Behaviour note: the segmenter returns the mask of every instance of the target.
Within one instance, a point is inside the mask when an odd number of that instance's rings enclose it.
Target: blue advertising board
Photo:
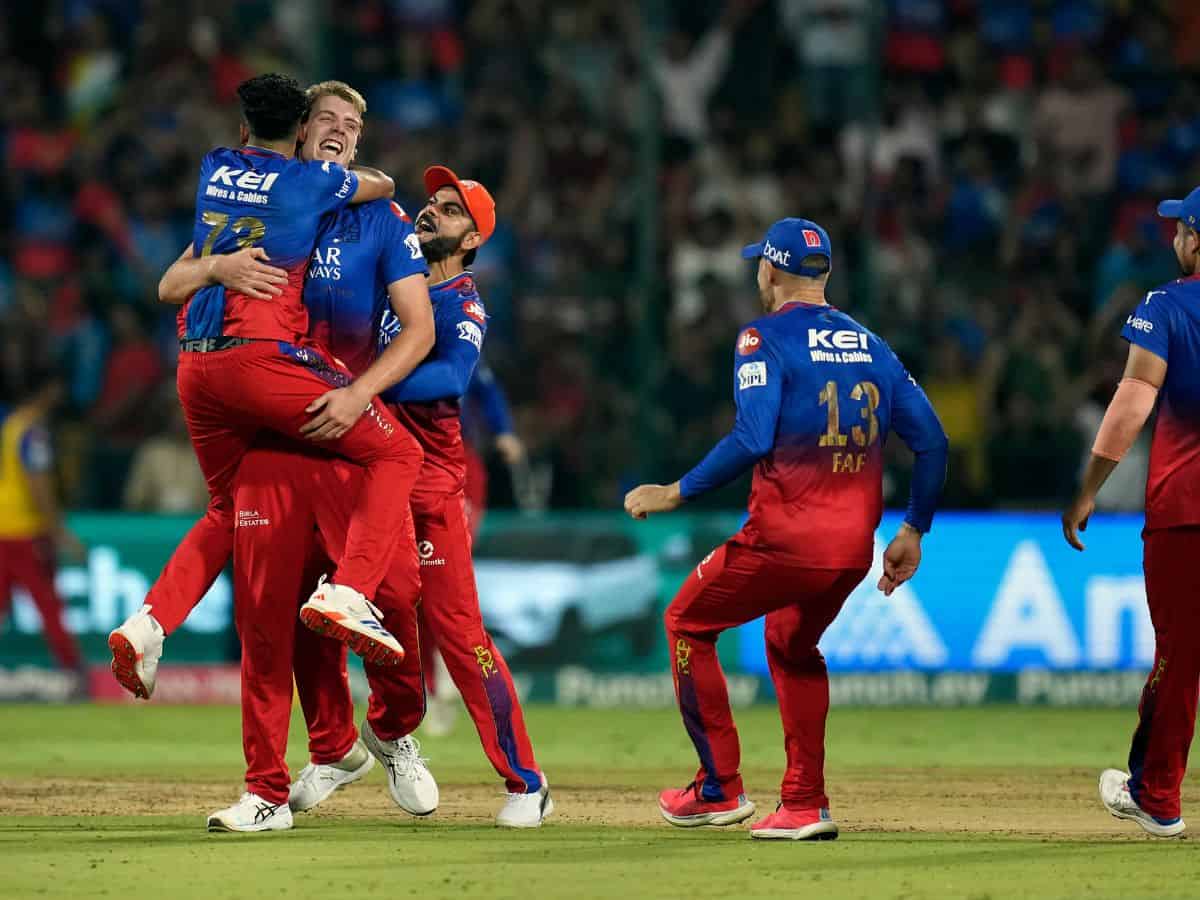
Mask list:
[[[1011,672],[1029,668],[1071,670],[1145,670],[1152,665],[1154,636],[1146,605],[1142,567],[1141,516],[1102,516],[1094,518],[1084,536],[1087,550],[1080,554],[1065,543],[1058,517],[1052,514],[940,513],[932,532],[923,539],[923,562],[915,578],[886,599],[875,587],[881,573],[881,553],[902,519],[898,512],[886,515],[878,533],[875,568],[850,598],[820,644],[831,671],[937,670]],[[740,629],[740,660],[743,671],[767,674],[762,621]]]

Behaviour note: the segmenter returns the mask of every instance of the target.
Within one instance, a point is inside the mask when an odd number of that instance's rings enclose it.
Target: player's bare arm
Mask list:
[[[262,247],[250,247],[227,254],[215,254],[203,257],[194,257],[193,246],[189,245],[180,256],[166,271],[160,280],[158,291],[160,302],[179,306],[200,289],[217,284],[254,299],[268,300],[281,294],[283,285],[287,283],[287,271],[269,264],[266,252]]]
[[[1076,550],[1082,551],[1086,548],[1078,535],[1087,529],[1088,521],[1095,508],[1095,497],[1123,456],[1133,444],[1153,409],[1157,394],[1166,379],[1167,361],[1147,349],[1133,345],[1130,350],[1122,380],[1105,414],[1077,494],[1061,517],[1065,540]]]
[[[374,397],[407,377],[434,347],[435,329],[432,308],[424,275],[416,274],[391,283],[388,287],[389,303],[402,327],[399,333],[365,371],[348,386],[330,391],[313,401],[306,411],[317,414],[300,431],[311,440],[335,439],[349,430],[363,413]]]
[[[395,185],[391,177],[379,170],[371,167],[355,165],[353,170],[358,179],[358,185],[355,193],[350,200],[350,204],[360,204],[379,199],[389,199],[394,195]]]

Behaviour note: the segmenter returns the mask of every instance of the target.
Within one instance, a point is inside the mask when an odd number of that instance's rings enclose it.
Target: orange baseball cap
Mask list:
[[[489,191],[477,181],[459,178],[452,170],[443,166],[431,166],[425,170],[423,178],[426,191],[431,197],[441,187],[452,186],[457,189],[484,242],[488,240],[494,232],[496,223],[495,202]]]

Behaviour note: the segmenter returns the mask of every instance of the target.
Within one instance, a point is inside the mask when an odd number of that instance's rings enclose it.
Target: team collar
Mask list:
[[[427,285],[430,291],[443,289],[449,287],[459,281],[465,279],[474,277],[473,272],[469,269],[464,269],[464,271],[455,275],[450,278],[440,282]]]
[[[285,159],[287,158],[280,152],[254,145],[246,144],[241,148],[242,152],[257,156],[274,156]]]

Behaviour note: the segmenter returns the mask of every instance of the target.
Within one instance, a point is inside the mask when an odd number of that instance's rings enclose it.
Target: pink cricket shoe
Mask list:
[[[837,824],[833,821],[827,808],[815,808],[795,810],[789,809],[781,803],[774,812],[750,827],[751,838],[782,840],[835,840],[838,836],[839,830]]]
[[[742,794],[733,800],[711,801],[702,798],[699,782],[695,782],[682,789],[666,789],[659,794],[659,806],[661,814],[667,822],[678,827],[694,827],[706,825],[726,826],[740,823],[754,814],[755,805]]]

